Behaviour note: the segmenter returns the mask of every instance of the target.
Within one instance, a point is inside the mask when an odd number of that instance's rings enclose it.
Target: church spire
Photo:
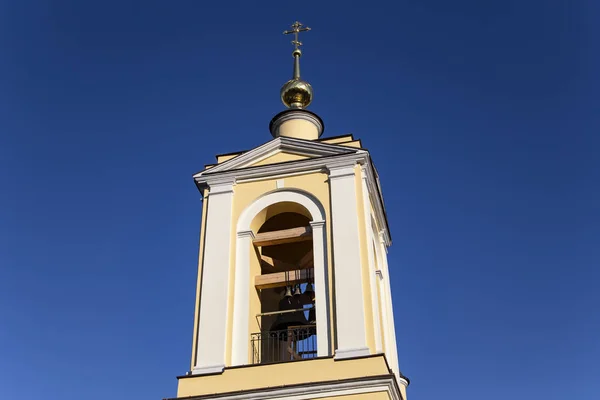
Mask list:
[[[300,79],[300,58],[302,54],[300,47],[303,43],[299,41],[299,33],[311,30],[310,28],[297,21],[291,25],[291,29],[283,32],[286,35],[293,34],[295,39],[290,42],[294,45],[294,49],[292,53],[294,60],[293,76],[292,79],[285,83],[281,90],[281,98],[286,107],[293,109],[301,109],[305,108],[311,103],[313,95],[313,91],[310,84]]]
[[[292,54],[294,59],[293,74],[292,79],[288,81],[282,86],[280,94],[282,102],[288,109],[277,114],[271,121],[269,128],[273,137],[289,137],[310,140],[316,140],[322,135],[324,128],[323,122],[319,116],[312,112],[305,109],[311,102],[313,97],[313,90],[311,86],[308,82],[302,80],[300,74],[300,58],[302,54],[300,47],[302,44],[299,40],[299,33],[311,30],[310,28],[297,21],[291,25],[291,29],[283,32],[286,35],[294,34],[294,39],[291,43],[295,46]]]

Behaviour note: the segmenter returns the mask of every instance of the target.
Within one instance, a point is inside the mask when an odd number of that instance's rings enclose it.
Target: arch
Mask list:
[[[257,215],[263,210],[272,205],[284,202],[296,203],[304,207],[310,215],[313,222],[325,221],[325,214],[323,206],[315,197],[308,193],[300,190],[286,189],[282,190],[277,190],[266,194],[260,197],[247,207],[241,214],[238,220],[236,232],[250,231],[252,222]]]
[[[317,325],[317,350],[318,356],[326,356],[330,354],[329,293],[327,259],[327,251],[324,207],[314,196],[307,192],[296,189],[281,189],[264,194],[251,203],[239,216],[236,226],[236,253],[233,310],[232,345],[232,365],[244,365],[249,363],[249,307],[248,302],[251,284],[250,277],[250,250],[254,236],[252,228],[253,222],[261,212],[271,206],[281,203],[293,203],[297,204],[307,211],[310,216],[313,235],[314,276]]]

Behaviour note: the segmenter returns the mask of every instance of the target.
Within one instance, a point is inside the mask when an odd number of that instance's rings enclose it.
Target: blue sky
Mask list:
[[[597,44],[599,5],[592,1],[369,1],[352,7],[349,2],[41,1],[0,1],[0,398],[107,399],[157,399],[176,395],[176,376],[186,372],[190,356],[201,200],[190,176],[217,154],[251,148],[270,140],[267,123],[283,107],[278,97],[279,86],[291,76],[291,47],[281,31],[297,18],[314,29],[304,37],[303,77],[313,84],[316,96],[310,108],[325,120],[325,136],[353,133],[370,150],[380,172],[394,244],[389,253],[401,370],[411,379],[410,399],[597,399],[600,388],[600,291],[600,150],[598,101],[600,60]]]

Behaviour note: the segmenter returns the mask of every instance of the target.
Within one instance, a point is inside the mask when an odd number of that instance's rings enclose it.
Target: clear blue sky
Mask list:
[[[281,33],[296,18],[314,28],[304,39],[303,75],[316,89],[311,109],[325,120],[327,137],[352,132],[370,150],[380,172],[394,243],[389,253],[401,369],[411,380],[409,399],[597,399],[600,392],[600,147],[598,22],[600,13],[598,1],[473,1],[414,0],[393,2],[368,1],[353,7],[348,2],[60,1],[1,1],[0,16],[0,399],[157,399],[176,395],[176,376],[187,372],[190,357],[201,201],[191,177],[217,154],[255,147],[269,140],[268,122],[283,107],[278,97],[279,86],[291,76],[291,45]]]

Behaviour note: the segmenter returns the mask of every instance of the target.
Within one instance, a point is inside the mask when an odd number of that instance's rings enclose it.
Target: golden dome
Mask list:
[[[282,86],[280,94],[281,94],[281,99],[285,106],[294,109],[299,109],[307,107],[311,103],[313,96],[313,90],[310,84],[299,79],[295,78],[288,81]]]

